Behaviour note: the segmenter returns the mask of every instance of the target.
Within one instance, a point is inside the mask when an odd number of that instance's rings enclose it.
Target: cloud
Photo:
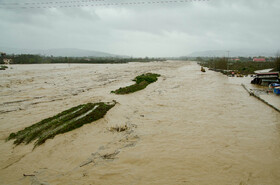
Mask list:
[[[244,48],[249,49],[258,49],[274,51],[278,50],[280,38],[279,33],[280,2],[276,0],[264,1],[266,0],[237,0],[233,1],[217,0],[177,3],[142,5],[110,6],[100,6],[75,8],[21,9],[17,8],[7,9],[7,6],[1,5],[4,1],[0,0],[0,34],[1,46],[12,47],[45,49],[54,48],[77,48],[102,51],[125,55],[140,56],[177,56],[186,55],[190,52],[214,49],[222,49],[227,50]],[[137,0],[123,0],[118,2],[140,2]],[[106,3],[116,2],[107,0]],[[90,2],[88,5],[96,3]]]

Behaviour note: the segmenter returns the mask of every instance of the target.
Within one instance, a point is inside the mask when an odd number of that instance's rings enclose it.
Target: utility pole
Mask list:
[[[214,69],[216,69],[216,63],[213,59],[214,65]],[[216,59],[216,56],[215,57]]]
[[[229,50],[225,52],[229,53],[228,54],[227,61],[227,70],[229,70],[229,55],[230,51]]]
[[[213,68],[214,66],[214,62],[215,64],[214,59],[214,54],[212,57],[211,67]]]

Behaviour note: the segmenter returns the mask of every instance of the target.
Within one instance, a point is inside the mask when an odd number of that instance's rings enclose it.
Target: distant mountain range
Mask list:
[[[108,53],[90,50],[77,49],[73,48],[69,48],[51,49],[45,50],[29,49],[11,48],[1,47],[0,45],[0,52],[4,52],[8,54],[33,54],[46,56],[63,57],[112,57],[127,58],[128,56],[117,55]]]
[[[129,58],[129,56],[119,55],[103,52],[91,50],[78,49],[72,48],[67,48],[49,49],[45,50],[35,49],[10,48],[9,48],[0,46],[0,52],[4,52],[8,54],[30,54],[46,56],[63,57],[110,57],[125,58]],[[272,57],[276,56],[277,51],[262,51],[250,49],[240,49],[238,50],[230,50],[229,56],[232,57],[257,57],[259,56]],[[209,50],[205,51],[200,51],[194,52],[186,56],[182,56],[183,58],[186,57],[227,57],[228,54],[226,50]]]
[[[261,51],[249,49],[245,49],[241,50],[241,49],[239,50],[230,50],[229,55],[231,57],[255,57],[259,56],[272,57],[276,56],[276,50],[275,52],[271,51],[272,52],[266,51]],[[194,52],[186,56],[187,57],[227,57],[228,55],[227,51],[225,50],[209,50],[207,51],[202,51]]]

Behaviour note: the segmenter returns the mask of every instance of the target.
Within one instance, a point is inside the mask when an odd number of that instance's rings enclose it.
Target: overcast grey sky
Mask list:
[[[212,50],[253,49],[263,50],[275,52],[280,49],[280,0],[213,0],[196,2],[192,2],[144,5],[104,6],[93,7],[34,9],[20,9],[18,5],[11,9],[7,9],[8,5],[3,5],[3,3],[22,2],[45,2],[62,1],[60,0],[53,0],[39,1],[31,0],[9,1],[0,0],[0,46],[18,48],[40,49],[63,48],[75,48],[100,51],[137,57],[152,56],[183,56],[195,51]],[[105,0],[100,3],[115,2],[140,2],[149,0]],[[101,2],[89,2],[88,5],[97,4]]]

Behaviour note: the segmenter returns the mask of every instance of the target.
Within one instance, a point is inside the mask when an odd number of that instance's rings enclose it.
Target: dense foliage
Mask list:
[[[134,62],[144,62],[159,61],[163,61],[166,59],[154,58],[147,58],[149,57],[143,58],[120,58],[114,57],[116,58],[108,57],[97,57],[99,58],[91,57],[57,57],[34,55],[27,54],[23,54],[21,55],[7,55],[6,57],[10,59],[12,59],[12,63],[15,64],[40,64],[45,63],[43,64],[54,63],[82,63],[105,64],[123,63]],[[3,56],[0,61],[3,65]]]
[[[277,56],[276,60],[275,58],[275,64],[276,68],[275,66],[275,71],[280,71],[280,56]]]
[[[225,70],[229,70],[238,72],[238,73],[247,75],[248,74],[254,74],[255,71],[265,69],[270,69],[279,70],[279,65],[277,68],[277,61],[280,59],[274,59],[274,61],[259,62],[247,61],[239,60],[241,61],[230,61],[228,62],[226,58],[214,58],[216,59],[211,59],[200,61],[199,64],[205,67],[207,67],[211,69]]]

